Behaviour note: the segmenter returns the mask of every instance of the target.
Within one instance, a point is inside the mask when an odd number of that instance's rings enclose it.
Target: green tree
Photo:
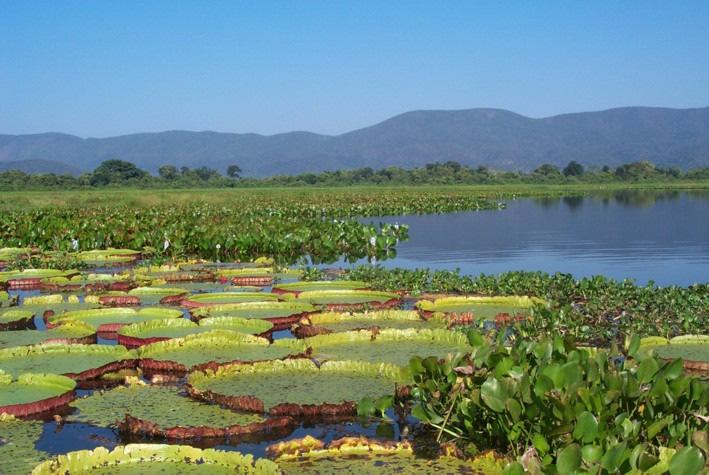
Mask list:
[[[563,170],[563,174],[568,177],[571,176],[580,176],[584,174],[584,167],[578,162],[571,160]]]
[[[158,170],[159,176],[166,180],[174,180],[178,175],[178,170],[176,166],[170,165],[162,165]]]
[[[112,159],[103,162],[95,169],[90,178],[90,184],[93,186],[104,186],[110,184],[119,184],[143,179],[149,176],[147,172],[140,169],[132,163],[125,161],[116,159]]]
[[[533,173],[536,175],[541,175],[547,177],[557,177],[561,175],[561,171],[557,166],[550,164],[543,164],[534,170]]]
[[[227,176],[233,179],[235,179],[239,178],[241,173],[242,173],[242,169],[237,165],[233,164],[228,166],[227,171]]]

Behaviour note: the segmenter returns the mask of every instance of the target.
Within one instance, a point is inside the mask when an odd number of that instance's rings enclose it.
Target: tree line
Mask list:
[[[543,164],[529,173],[514,171],[499,171],[482,166],[470,167],[454,161],[437,162],[414,168],[389,167],[376,170],[370,167],[293,175],[278,175],[264,178],[242,177],[242,169],[236,164],[228,166],[225,174],[205,166],[191,169],[185,166],[164,165],[160,167],[157,177],[127,161],[112,159],[103,162],[92,172],[79,176],[35,173],[30,174],[15,170],[0,172],[0,189],[7,190],[42,189],[70,189],[116,187],[155,188],[180,188],[211,187],[216,188],[272,186],[332,186],[360,185],[485,184],[563,184],[584,183],[690,181],[709,180],[709,167],[684,171],[677,167],[663,168],[646,161],[628,163],[617,167],[603,166],[586,167],[575,161],[570,161],[564,168],[549,164]]]

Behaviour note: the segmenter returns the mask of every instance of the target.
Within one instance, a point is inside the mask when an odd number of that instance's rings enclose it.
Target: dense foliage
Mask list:
[[[702,470],[709,447],[708,420],[709,382],[684,374],[681,360],[665,362],[639,352],[639,338],[633,338],[623,353],[615,349],[594,351],[577,347],[572,340],[559,337],[538,340],[520,339],[509,348],[503,346],[504,338],[491,339],[470,331],[469,339],[474,348],[470,356],[459,356],[441,363],[435,358],[413,358],[409,366],[415,381],[413,393],[416,404],[412,414],[439,430],[439,438],[453,439],[472,454],[489,448],[512,453],[520,461],[505,469],[509,473],[602,473],[627,473],[633,470],[647,470],[659,463],[663,447],[679,449],[669,461],[670,473],[697,473]]]
[[[171,165],[162,165],[158,171],[158,176],[154,176],[129,162],[113,159],[104,162],[93,171],[80,176],[48,174],[29,174],[15,170],[0,172],[0,188],[5,190],[86,188],[101,187],[174,188],[206,187],[223,188],[273,186],[335,186],[358,185],[483,184],[544,184],[664,182],[671,181],[700,181],[709,179],[709,167],[685,171],[676,167],[664,169],[645,161],[629,163],[613,168],[606,166],[587,169],[573,160],[563,169],[551,164],[543,164],[530,173],[494,170],[483,166],[472,168],[453,161],[431,163],[424,166],[409,169],[391,167],[375,170],[369,167],[357,169],[273,176],[265,178],[241,178],[241,168],[236,164],[228,166],[225,177],[218,171],[204,166],[193,169]]]
[[[679,334],[692,333],[709,334],[709,284],[699,284],[685,288],[675,286],[658,287],[651,283],[641,287],[628,280],[620,282],[600,276],[576,280],[569,274],[548,274],[541,272],[509,272],[496,275],[462,276],[459,272],[397,269],[387,270],[382,267],[360,266],[348,272],[348,278],[367,282],[374,288],[385,290],[397,290],[406,289],[414,293],[451,293],[493,295],[526,295],[540,297],[552,303],[549,308],[538,306],[534,312],[534,318],[524,324],[519,330],[532,335],[545,334],[568,334],[582,340],[601,344],[620,339],[626,334],[673,336]]]

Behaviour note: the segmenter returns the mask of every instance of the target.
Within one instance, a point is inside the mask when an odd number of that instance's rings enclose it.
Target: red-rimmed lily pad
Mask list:
[[[527,318],[531,310],[535,305],[544,304],[544,300],[537,298],[525,296],[451,296],[439,298],[433,301],[427,300],[422,300],[416,303],[416,307],[426,319],[439,312],[456,323],[464,324],[474,321],[497,321],[501,323],[506,323]]]
[[[73,400],[76,383],[73,379],[55,374],[38,374],[28,373],[22,374],[15,379],[11,375],[0,371],[0,412],[17,416],[27,416],[45,413],[63,406],[67,404]]]
[[[137,287],[129,291],[128,295],[138,297],[142,305],[151,305],[159,303],[166,305],[179,305],[184,298],[189,294],[189,291],[183,288],[175,287]]]
[[[701,372],[709,372],[709,335],[685,335],[675,337],[669,340],[661,337],[649,337],[641,339],[641,348],[645,350],[651,350],[659,357],[665,359],[677,359],[682,358],[685,369]]]
[[[237,365],[228,365],[212,370],[192,372],[188,378],[188,391],[191,396],[201,400],[217,403],[233,409],[261,413],[266,412],[273,416],[313,417],[322,416],[356,415],[357,401],[365,397],[375,399],[396,394],[398,387],[408,381],[406,376],[400,367],[392,365],[347,361],[326,362],[319,366],[309,359],[292,359]]]
[[[303,474],[325,474],[340,475],[373,473],[380,474],[400,474],[404,473],[422,475],[455,474],[501,474],[509,461],[491,452],[484,453],[471,460],[447,454],[443,454],[434,458],[417,457],[409,441],[398,442],[374,440],[363,437],[346,437],[334,440],[328,444],[309,435],[304,438],[286,441],[267,447],[267,454],[275,460],[284,473]]]
[[[337,312],[317,313],[302,317],[293,331],[297,337],[302,338],[323,334],[351,331],[363,329],[381,329],[430,328],[447,328],[447,323],[442,319],[432,318],[428,320],[423,319],[417,311],[401,310],[383,310],[378,311],[359,313],[345,313]]]
[[[36,315],[40,315],[47,318],[51,316],[71,311],[101,308],[98,298],[92,299],[93,296],[86,296],[83,300],[77,295],[49,294],[51,295],[43,295],[27,297],[23,300],[21,308],[33,311]]]
[[[4,310],[0,310],[0,331],[34,328],[35,327],[34,320],[34,313],[33,311],[21,308],[11,308]]]
[[[32,471],[32,475],[48,475],[65,474],[78,475],[133,474],[137,473],[196,474],[224,475],[229,474],[252,475],[277,475],[282,473],[275,463],[266,459],[256,459],[251,455],[244,455],[238,452],[209,449],[201,449],[186,445],[140,444],[131,444],[117,447],[110,451],[102,446],[92,450],[77,451],[58,456],[39,465]]]
[[[274,327],[271,323],[264,320],[233,317],[215,317],[201,320],[197,323],[184,319],[171,319],[152,321],[129,325],[118,330],[118,343],[129,348],[136,348],[144,345],[175,338],[181,338],[189,335],[217,330],[227,330],[256,335],[262,334],[270,331]]]
[[[158,320],[170,318],[183,318],[181,310],[169,308],[151,307],[138,309],[122,307],[117,308],[108,308],[68,312],[62,315],[55,317],[50,317],[46,321],[49,328],[65,322],[75,320],[82,321],[93,326],[98,330],[99,336],[109,339],[115,339],[117,330],[125,325],[154,320]]]
[[[192,282],[209,282],[214,281],[216,277],[214,273],[203,271],[188,271],[182,270],[179,264],[174,265],[150,266],[134,267],[133,274],[136,280],[149,283],[156,281],[163,283]]]
[[[297,300],[311,303],[311,304],[324,307],[331,311],[352,311],[370,309],[383,309],[396,307],[401,304],[401,299],[399,295],[394,293],[368,290],[346,290],[327,290],[305,291],[298,294]]]
[[[273,294],[260,292],[216,292],[214,293],[207,293],[195,294],[185,298],[182,302],[182,305],[188,308],[196,308],[223,305],[246,302],[255,302],[278,301],[279,297]]]
[[[288,328],[295,323],[301,318],[317,311],[315,307],[306,302],[288,301],[284,302],[275,301],[271,302],[249,302],[221,305],[196,309],[192,310],[192,317],[197,320],[210,317],[236,317],[268,320],[273,323],[275,331]]]
[[[290,418],[267,418],[261,415],[235,412],[215,405],[201,403],[181,394],[179,388],[170,386],[136,384],[99,392],[73,402],[72,406],[79,410],[70,416],[70,420],[107,427],[118,426],[122,431],[152,437],[164,437],[170,439],[184,439],[214,437],[221,438],[263,432],[273,428],[292,426],[293,422]]]
[[[0,366],[5,372],[16,376],[23,373],[49,373],[65,375],[77,381],[82,381],[96,378],[106,373],[135,366],[134,355],[122,346],[69,344],[44,344],[9,348],[0,350]]]
[[[274,279],[274,269],[267,267],[245,267],[247,268],[225,269],[217,269],[216,271],[218,280],[222,282],[230,282],[235,285],[267,286],[272,284]]]
[[[109,249],[85,251],[79,253],[78,258],[87,264],[101,266],[132,263],[139,260],[142,252],[129,249],[119,249],[107,248]]]
[[[5,283],[9,289],[20,289],[25,288],[27,289],[40,288],[42,280],[49,277],[70,277],[79,273],[77,270],[69,270],[65,271],[53,269],[25,269],[21,271],[10,271],[0,272],[0,283]]]
[[[45,331],[37,330],[26,330],[0,331],[0,349],[21,346],[34,345],[52,343],[77,344],[94,344],[97,340],[96,329],[89,325],[78,321],[66,323]]]
[[[128,276],[113,274],[81,274],[70,277],[49,277],[41,280],[41,290],[49,292],[75,292],[79,291],[92,292],[99,292],[120,290],[124,291],[136,286],[128,278]]]
[[[301,281],[281,284],[273,286],[272,292],[284,294],[288,293],[297,295],[305,291],[332,290],[366,290],[368,286],[365,282],[358,281],[337,280],[333,281]]]
[[[471,348],[464,333],[440,329],[385,329],[378,331],[364,330],[320,335],[302,340],[306,345],[312,348],[313,357],[321,361],[332,360],[359,360],[363,361],[389,363],[402,366],[407,365],[413,356],[435,356],[441,358],[451,354],[471,352]]]
[[[292,358],[306,356],[307,346],[298,340],[290,339],[283,339],[270,343],[267,339],[236,332],[221,330],[217,330],[209,332],[202,333],[155,343],[143,346],[135,350],[140,362],[140,367],[149,372],[171,372],[184,373],[191,369],[199,369],[218,366],[222,364],[236,362],[248,362]]]

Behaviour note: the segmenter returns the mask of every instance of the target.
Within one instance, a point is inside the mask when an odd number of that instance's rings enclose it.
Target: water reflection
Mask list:
[[[541,270],[549,272],[569,272],[579,277],[600,274],[620,279],[632,278],[641,284],[651,280],[663,285],[706,282],[709,270],[709,191],[676,191],[624,190],[574,196],[538,197],[510,200],[506,210],[418,216],[398,216],[372,219],[373,222],[398,222],[410,225],[409,240],[398,245],[398,257],[382,262],[387,267],[428,267],[442,269],[460,268],[464,274],[495,273],[513,270]]]

